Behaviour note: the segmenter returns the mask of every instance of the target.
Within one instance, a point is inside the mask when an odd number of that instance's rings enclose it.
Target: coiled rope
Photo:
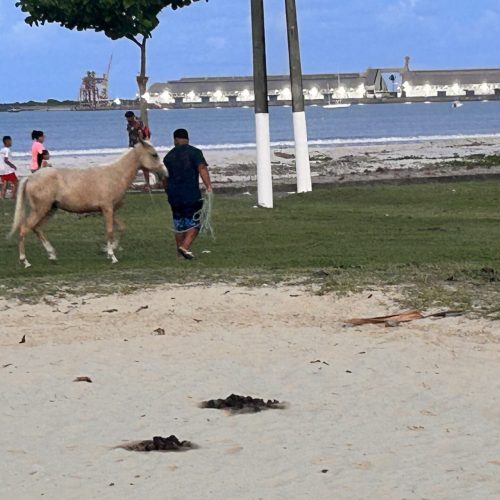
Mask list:
[[[214,197],[212,192],[205,192],[203,199],[203,207],[193,216],[193,220],[200,224],[200,234],[204,234],[209,235],[215,242],[215,231],[212,223],[213,201]]]

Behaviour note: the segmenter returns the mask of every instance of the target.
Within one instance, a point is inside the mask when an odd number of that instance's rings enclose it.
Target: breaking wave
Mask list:
[[[355,137],[347,138],[315,139],[309,140],[309,145],[320,147],[351,145],[366,145],[396,143],[408,143],[430,141],[459,140],[475,139],[500,138],[500,133],[493,134],[466,134],[432,135],[400,136],[390,137]],[[55,150],[51,150],[51,157],[91,156],[114,155],[120,155],[126,150],[122,148],[97,148],[95,149]],[[238,150],[255,149],[256,143],[240,143],[200,144],[196,146],[203,150]],[[277,141],[271,143],[272,148],[289,147],[294,147],[294,141]],[[167,152],[171,147],[160,146],[156,148],[158,152],[163,153]],[[27,153],[18,153],[14,155],[19,158],[31,156]]]

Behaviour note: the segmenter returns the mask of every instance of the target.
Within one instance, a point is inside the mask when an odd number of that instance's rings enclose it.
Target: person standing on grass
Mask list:
[[[1,187],[0,200],[5,198],[8,185],[10,183],[12,187],[12,198],[15,199],[17,191],[18,179],[16,173],[17,168],[10,160],[11,156],[10,149],[12,145],[12,140],[10,136],[4,136],[2,140],[3,144],[3,148],[0,151],[0,169]]]
[[[43,131],[33,130],[32,133],[32,141],[33,139],[31,154],[32,152],[31,169],[32,173],[36,172],[39,168],[38,159],[38,155],[43,153],[44,149],[43,145],[45,138]]]
[[[200,231],[199,214],[203,206],[203,202],[200,187],[199,178],[201,178],[208,193],[213,192],[207,163],[201,150],[190,145],[188,132],[184,129],[179,129],[174,132],[174,148],[168,152],[163,160],[168,172],[168,177],[164,181],[169,204],[172,210],[177,251],[179,255],[187,259],[191,259],[195,256],[189,249]]]
[[[129,147],[133,148],[139,141],[140,139],[147,140],[151,139],[151,131],[142,121],[138,119],[132,111],[126,111],[125,116],[127,123],[127,129],[129,140]],[[144,175],[145,183],[145,190],[150,191],[151,188],[150,183],[149,174],[146,168],[142,169]]]

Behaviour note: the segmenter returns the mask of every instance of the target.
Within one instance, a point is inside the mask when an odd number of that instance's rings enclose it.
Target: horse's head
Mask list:
[[[138,157],[139,161],[139,167],[145,168],[153,173],[157,173],[162,176],[166,176],[167,172],[165,167],[162,162],[156,150],[153,145],[149,142],[141,139],[134,147]]]

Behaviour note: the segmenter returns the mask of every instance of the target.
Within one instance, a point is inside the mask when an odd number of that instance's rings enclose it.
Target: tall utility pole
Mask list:
[[[297,193],[312,191],[312,189],[306,120],[304,108],[304,101],[300,52],[296,8],[296,4],[295,0],[285,0],[288,38],[292,99],[295,148],[297,179]]]
[[[267,72],[266,56],[264,15],[263,0],[251,0],[252,33],[253,43],[253,58],[254,80],[256,137],[257,155],[257,175],[258,205],[267,208],[273,208],[273,193],[271,163],[270,134],[268,99]]]

